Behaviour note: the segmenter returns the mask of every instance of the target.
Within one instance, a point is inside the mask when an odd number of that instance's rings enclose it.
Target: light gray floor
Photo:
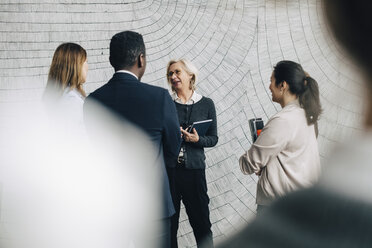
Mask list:
[[[333,144],[344,141],[359,131],[362,114],[360,83],[353,66],[328,34],[328,29],[323,20],[322,7],[319,0],[219,0],[173,1],[169,0],[119,1],[64,0],[59,3],[50,0],[2,0],[0,4],[0,109],[22,102],[31,102],[39,99],[43,90],[54,50],[60,43],[70,41],[79,43],[87,49],[89,66],[88,78],[85,88],[90,92],[105,83],[111,76],[113,72],[108,62],[108,48],[110,36],[122,30],[131,29],[143,34],[147,49],[148,66],[143,81],[166,88],[165,68],[169,59],[185,57],[193,61],[200,71],[200,79],[197,86],[198,92],[213,99],[216,105],[218,120],[219,143],[215,148],[206,150],[208,170],[207,175],[213,231],[216,242],[251,220],[255,215],[255,202],[256,176],[242,176],[238,167],[238,157],[252,145],[248,127],[248,119],[261,116],[265,121],[280,109],[279,105],[272,103],[268,87],[271,71],[276,62],[285,59],[300,62],[308,73],[319,82],[324,110],[320,123],[319,147],[323,163]],[[195,242],[186,214],[181,212],[179,239],[180,247],[193,247]]]

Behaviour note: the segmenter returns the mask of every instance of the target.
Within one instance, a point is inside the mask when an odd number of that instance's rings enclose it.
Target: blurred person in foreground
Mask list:
[[[171,232],[172,248],[178,247],[177,240],[181,199],[184,204],[198,247],[213,247],[213,237],[211,229],[210,214],[208,206],[209,201],[205,171],[206,166],[204,148],[214,146],[218,143],[216,111],[212,99],[200,95],[196,91],[197,70],[193,64],[187,60],[182,59],[180,60],[172,60],[168,63],[167,70],[167,80],[173,91],[172,97],[176,105],[180,127],[183,139],[181,148],[175,168],[169,170],[171,185],[175,185],[174,190],[172,195],[176,211],[176,213],[172,219]],[[212,119],[212,122],[205,134],[200,136],[196,130],[187,130],[187,128],[197,121],[202,121]]]
[[[256,174],[260,176],[258,181],[256,201],[258,215],[265,208],[270,205],[273,200],[295,190],[312,186],[316,181],[320,173],[320,159],[318,150],[317,135],[317,122],[321,111],[321,107],[319,97],[319,90],[317,82],[306,73],[300,64],[290,61],[280,61],[274,68],[270,79],[271,83],[269,87],[272,94],[272,100],[280,104],[283,109],[271,117],[256,140],[252,145],[249,150],[240,157],[239,162],[241,170],[244,174]]]
[[[91,114],[92,128],[96,134],[93,140],[82,133],[77,133],[70,137],[64,124],[50,125],[44,110],[44,105],[39,102],[28,102],[21,107],[18,105],[0,109],[1,116],[11,116],[11,118],[2,118],[0,130],[0,189],[0,248],[118,248],[129,247],[137,239],[153,233],[156,226],[151,224],[160,211],[158,203],[161,173],[153,164],[156,155],[152,144],[141,130],[111,114],[106,110],[97,106]],[[149,242],[142,247],[154,247],[154,242]]]
[[[88,69],[87,54],[84,48],[75,43],[63,43],[57,47],[53,57],[48,76],[46,88],[43,97],[46,103],[49,114],[57,113],[57,117],[63,111],[63,121],[69,125],[83,127],[83,105],[86,94],[83,88],[83,85],[86,81]]]
[[[157,158],[153,162],[161,174],[162,178],[158,179],[163,183],[163,190],[162,195],[159,195],[159,200],[162,204],[163,210],[159,215],[158,218],[163,228],[158,228],[158,233],[153,237],[140,237],[144,240],[153,239],[153,247],[157,247],[157,241],[161,241],[159,247],[170,247],[170,221],[175,212],[171,196],[168,178],[166,171],[166,166],[175,166],[176,161],[180,147],[181,139],[181,135],[175,106],[167,90],[159,87],[146,84],[140,81],[146,69],[146,55],[144,42],[141,34],[130,31],[126,31],[115,34],[112,38],[110,44],[110,62],[116,72],[108,82],[88,96],[84,105],[84,116],[90,137],[96,134],[89,131],[91,117],[87,114],[93,102],[98,102],[108,109],[119,116],[127,120],[145,132],[153,143],[157,153]],[[137,242],[136,247],[142,247]]]
[[[355,1],[347,0],[343,1],[323,0],[323,5],[328,22],[336,38],[361,68],[364,74],[365,82],[365,113],[364,132],[349,143],[338,149],[324,168],[318,184],[312,188],[290,194],[279,200],[266,210],[265,215],[260,216],[253,222],[237,234],[231,237],[218,247],[222,248],[227,247],[231,248],[244,247],[320,247],[329,248],[372,247],[372,197],[371,192],[372,184],[371,180],[372,170],[372,96],[372,49],[370,45],[372,41],[370,33],[372,29],[372,21],[370,17],[372,10],[372,3],[368,1]]]

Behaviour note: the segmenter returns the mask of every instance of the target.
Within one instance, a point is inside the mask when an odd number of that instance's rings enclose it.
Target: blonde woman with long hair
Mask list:
[[[67,114],[69,120],[74,122],[83,123],[83,105],[86,94],[83,88],[83,84],[85,83],[88,69],[87,58],[87,54],[84,48],[77,44],[73,43],[62,43],[56,50],[53,57],[48,76],[48,80],[44,94],[44,99],[50,110],[59,112],[61,111],[65,114]]]

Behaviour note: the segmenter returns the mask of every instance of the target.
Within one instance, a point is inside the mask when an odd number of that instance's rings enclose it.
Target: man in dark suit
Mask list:
[[[125,118],[144,131],[148,135],[155,145],[157,154],[157,159],[162,168],[159,168],[163,176],[163,212],[160,218],[164,225],[164,231],[159,234],[161,241],[161,247],[170,247],[170,218],[175,212],[171,197],[169,183],[166,171],[166,166],[175,166],[180,147],[181,137],[179,123],[175,106],[167,90],[140,82],[141,78],[145,72],[146,64],[145,47],[142,36],[138,33],[130,31],[126,31],[115,34],[112,38],[110,44],[110,62],[115,70],[115,73],[108,83],[99,88],[88,96],[84,105],[84,111],[92,100],[97,101],[120,116]]]

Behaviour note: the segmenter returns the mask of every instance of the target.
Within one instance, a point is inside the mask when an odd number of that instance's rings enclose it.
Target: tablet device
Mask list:
[[[204,136],[206,133],[213,120],[211,119],[207,119],[209,120],[206,120],[194,122],[193,123],[187,130],[188,132],[192,133],[193,128],[195,128],[199,136]]]

